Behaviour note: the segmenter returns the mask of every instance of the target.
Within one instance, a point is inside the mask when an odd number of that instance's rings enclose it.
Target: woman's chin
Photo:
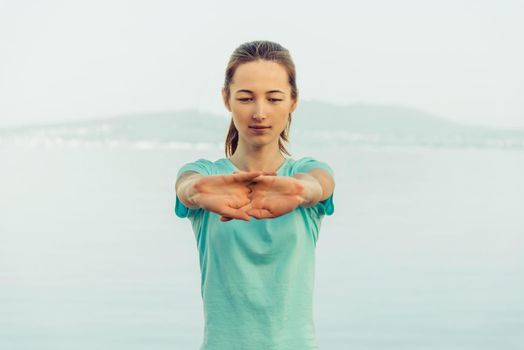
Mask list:
[[[244,142],[249,145],[253,147],[264,147],[273,144],[273,143],[278,144],[278,139],[273,139],[269,137],[262,137],[259,136],[255,137],[250,137],[244,138]]]

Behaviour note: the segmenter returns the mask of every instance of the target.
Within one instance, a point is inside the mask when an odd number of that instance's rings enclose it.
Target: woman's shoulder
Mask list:
[[[292,158],[288,158],[290,173],[307,172],[313,169],[320,168],[326,170],[330,175],[335,176],[332,167],[326,162],[315,158],[311,156],[305,156],[297,159]]]
[[[215,167],[214,162],[204,158],[199,158],[193,161],[184,163],[179,169],[178,172],[177,177],[181,175],[183,172],[192,171],[205,175],[211,175],[215,173]]]
[[[226,158],[220,158],[213,161],[208,159],[202,158],[198,158],[197,160],[183,164],[179,170],[178,177],[182,172],[189,171],[195,171],[201,174],[206,175],[213,175],[227,173],[231,173],[235,170],[230,163]]]

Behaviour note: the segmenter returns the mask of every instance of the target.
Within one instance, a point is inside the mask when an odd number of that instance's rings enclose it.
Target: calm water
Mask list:
[[[335,214],[324,219],[317,248],[315,315],[319,344],[323,350],[354,349],[448,349],[524,349],[524,152],[492,150],[382,149],[294,149],[294,158],[310,155],[329,163],[336,173]],[[37,148],[3,145],[0,149],[0,349],[109,349],[198,349],[202,338],[203,318],[196,244],[188,220],[176,217],[173,211],[175,175],[181,164],[201,157],[215,159],[223,156],[220,149],[183,151],[56,147]]]

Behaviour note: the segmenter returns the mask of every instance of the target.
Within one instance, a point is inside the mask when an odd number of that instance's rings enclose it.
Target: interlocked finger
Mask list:
[[[239,219],[249,221],[250,216],[257,218],[265,218],[274,217],[274,215],[266,209],[261,208],[259,207],[254,209],[252,200],[255,192],[254,188],[258,181],[256,181],[262,178],[267,181],[267,177],[276,176],[276,171],[245,171],[235,170],[233,173],[236,181],[244,184],[245,188],[245,194],[248,199],[247,203],[241,207],[237,208],[232,208],[230,207],[221,214],[220,221],[225,222],[235,219]]]
[[[242,207],[241,207],[237,209],[240,210],[246,213],[246,215],[251,208],[252,208],[251,202],[248,202],[247,204]],[[221,221],[224,222],[229,221],[233,219],[232,217],[227,217],[229,216],[222,215],[220,218]]]

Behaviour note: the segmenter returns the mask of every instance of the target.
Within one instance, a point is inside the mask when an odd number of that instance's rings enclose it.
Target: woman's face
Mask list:
[[[224,91],[222,93],[225,105],[232,114],[234,124],[239,133],[239,142],[246,142],[250,144],[260,146],[271,143],[278,142],[281,133],[286,127],[289,116],[296,108],[296,100],[291,100],[291,87],[288,81],[288,76],[284,67],[277,63],[265,60],[259,60],[239,65],[234,74],[230,88],[230,96],[228,100]],[[264,128],[255,128],[255,126]]]

